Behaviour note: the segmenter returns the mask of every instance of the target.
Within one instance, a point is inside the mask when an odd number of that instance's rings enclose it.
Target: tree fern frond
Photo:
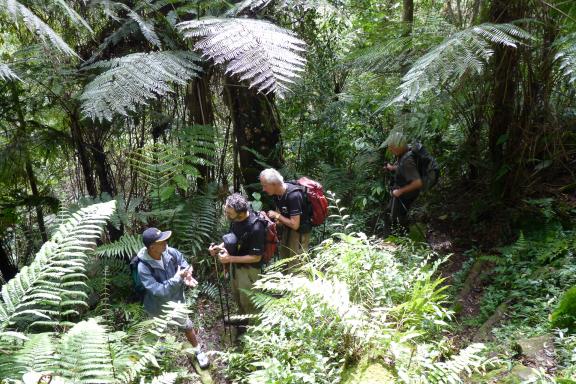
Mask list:
[[[272,92],[282,98],[289,86],[303,72],[306,61],[300,54],[305,51],[305,43],[292,32],[264,21],[238,18],[232,19],[210,18],[179,23],[178,28],[186,38],[201,38],[195,45],[196,49],[202,51],[204,56],[214,60],[218,64],[225,64],[227,73],[239,76],[241,80],[249,80],[251,87],[256,87],[258,91],[267,93]]]
[[[0,10],[7,12],[14,22],[23,21],[26,26],[30,31],[38,36],[44,43],[48,42],[62,52],[71,56],[77,56],[76,54],[62,38],[49,26],[37,16],[29,9],[15,0],[0,0]]]
[[[576,82],[576,33],[572,33],[558,40],[557,44],[558,52],[555,57],[555,59],[558,63],[560,72],[564,75],[570,84],[571,84]]]
[[[0,306],[0,331],[16,321],[22,326],[42,318],[46,324],[54,321],[54,317],[66,312],[84,302],[85,295],[83,291],[85,277],[83,274],[88,253],[92,251],[106,221],[113,214],[115,207],[115,200],[107,203],[96,204],[82,209],[72,214],[70,218],[60,226],[52,236],[51,240],[45,243],[37,254],[33,262],[28,266],[23,267],[19,274],[2,287]]]
[[[141,249],[143,245],[141,235],[131,235],[125,234],[119,239],[115,242],[107,244],[102,245],[96,248],[95,255],[108,258],[111,257],[120,258],[120,259],[124,258],[128,259],[137,254],[137,252]]]
[[[520,28],[510,24],[491,24],[487,23],[464,30],[454,34],[418,60],[403,78],[402,83],[398,88],[399,93],[392,101],[388,102],[383,106],[388,106],[395,103],[401,103],[413,101],[426,92],[435,89],[449,81],[456,82],[468,74],[478,74],[482,73],[489,59],[493,54],[493,44],[502,45],[514,48],[523,41],[530,39],[530,35]]]
[[[8,65],[0,63],[0,80],[7,81],[16,80],[20,80],[20,78],[10,69]]]
[[[192,53],[180,51],[164,52],[134,53],[120,58],[98,62],[87,67],[84,69],[107,69],[86,86],[81,97],[83,113],[92,118],[97,119],[111,120],[114,113],[127,115],[128,111],[134,111],[137,105],[146,104],[147,100],[157,98],[171,92],[170,81],[182,85],[191,78],[196,76],[202,69],[193,63],[200,59]]]
[[[153,45],[161,49],[162,48],[160,39],[159,38],[154,30],[154,26],[152,21],[145,20],[139,15],[135,12],[131,10],[128,14],[128,17],[133,20],[137,23],[143,36]]]

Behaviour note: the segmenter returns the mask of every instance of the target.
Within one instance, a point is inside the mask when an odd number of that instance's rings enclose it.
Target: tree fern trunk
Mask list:
[[[96,186],[91,165],[89,159],[88,153],[86,151],[86,146],[83,140],[81,129],[80,116],[78,108],[74,108],[74,113],[70,117],[70,128],[72,140],[74,144],[83,175],[87,193],[93,197],[97,196]],[[80,190],[82,186],[78,186]]]
[[[205,125],[214,126],[214,115],[211,90],[210,89],[210,84],[211,72],[208,68],[204,68],[204,74],[201,78],[196,78],[187,86],[186,102],[189,112],[188,120],[190,125]],[[199,185],[205,185],[214,180],[215,176],[214,167],[210,166],[200,165],[198,167],[201,177]],[[216,159],[212,159],[214,164]]]
[[[282,166],[281,136],[278,115],[274,105],[274,100],[272,96],[260,94],[234,79],[227,77],[225,87],[226,95],[225,99],[231,114],[238,151],[241,179],[248,193],[259,190],[259,174],[263,168],[259,161],[264,162],[268,165],[277,168]],[[251,151],[255,151],[257,155]]]
[[[519,54],[516,49],[500,45],[497,45],[494,50],[493,64],[494,68],[493,72],[494,84],[492,94],[492,101],[493,109],[489,127],[489,150],[492,167],[492,185],[495,192],[506,198],[504,188],[506,178],[510,175],[512,164],[505,164],[504,159],[504,153],[508,142],[515,146],[515,138],[510,136],[512,124],[517,124],[517,115],[518,111],[516,100],[519,79],[517,78],[518,70]],[[524,5],[522,0],[494,0],[491,5],[490,12],[490,21],[496,23],[507,23],[518,19],[522,17]]]

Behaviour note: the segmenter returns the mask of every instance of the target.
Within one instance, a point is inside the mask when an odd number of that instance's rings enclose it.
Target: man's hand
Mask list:
[[[395,165],[393,165],[389,163],[388,162],[385,166],[385,169],[390,172],[395,172],[397,170],[397,166]]]
[[[281,214],[277,212],[272,210],[269,210],[267,213],[268,217],[273,220],[275,220],[279,219],[280,215]]]
[[[219,257],[220,262],[223,264],[229,264],[231,261],[231,257],[228,253],[226,249],[221,249],[218,255]]]
[[[211,243],[208,249],[211,256],[215,256],[220,252],[221,248],[219,245],[215,245],[214,243]]]
[[[392,191],[392,195],[397,198],[398,198],[402,195],[402,191],[399,189],[395,189]]]

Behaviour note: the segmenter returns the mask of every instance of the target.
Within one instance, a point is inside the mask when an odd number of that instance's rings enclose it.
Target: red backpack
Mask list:
[[[328,216],[328,202],[324,194],[322,185],[318,182],[306,177],[301,177],[295,183],[303,187],[311,212],[311,222],[312,226],[322,225]]]
[[[262,261],[267,264],[271,261],[276,251],[278,246],[279,240],[277,232],[276,223],[270,219],[264,211],[260,211],[256,213],[257,215],[257,219],[265,223],[266,229],[266,240],[264,248],[262,255]]]

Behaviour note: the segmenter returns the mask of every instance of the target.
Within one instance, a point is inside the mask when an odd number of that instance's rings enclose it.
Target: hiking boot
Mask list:
[[[203,352],[198,349],[196,352],[196,358],[201,369],[205,369],[209,367],[210,363],[208,356]]]

